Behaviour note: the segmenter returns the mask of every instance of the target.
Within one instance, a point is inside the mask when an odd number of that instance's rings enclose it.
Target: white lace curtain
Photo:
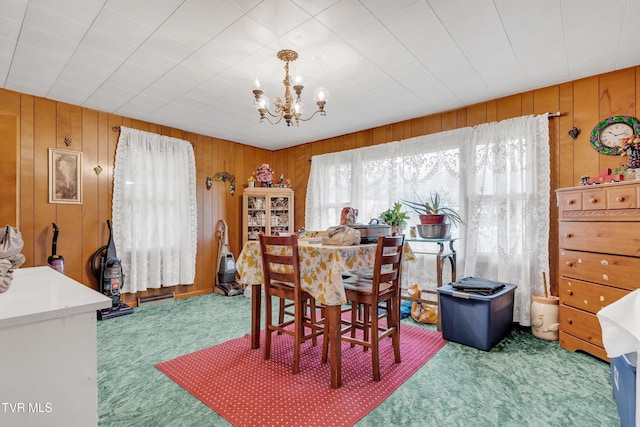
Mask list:
[[[368,222],[399,200],[427,199],[431,191],[437,191],[449,205],[461,213],[466,223],[451,233],[461,238],[456,243],[458,254],[458,277],[473,276],[517,284],[513,321],[529,326],[531,294],[542,294],[542,272],[548,271],[548,252],[550,177],[548,123],[547,115],[521,117],[494,123],[412,138],[407,140],[313,157],[307,192],[305,227],[310,230],[323,230],[339,222],[341,208],[349,206],[359,209],[358,222]],[[423,257],[410,268],[409,278],[411,282],[419,282],[425,288],[424,281],[435,282],[435,265],[428,267],[429,261]],[[417,216],[413,211],[411,223],[419,223]]]
[[[113,216],[113,236],[118,256],[121,260],[125,277],[122,292],[135,293],[151,288],[194,283],[197,240],[196,174],[193,148],[188,141],[137,130],[121,127],[116,153],[114,173]]]

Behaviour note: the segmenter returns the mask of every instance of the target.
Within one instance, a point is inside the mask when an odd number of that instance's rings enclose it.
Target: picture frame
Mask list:
[[[82,204],[82,152],[73,151],[53,148],[48,148],[49,160],[49,203],[68,204]]]

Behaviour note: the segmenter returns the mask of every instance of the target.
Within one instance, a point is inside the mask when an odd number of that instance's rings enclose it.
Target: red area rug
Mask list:
[[[391,340],[384,340],[381,344],[381,381],[377,383],[372,380],[371,356],[360,347],[351,348],[343,342],[342,355],[342,387],[336,390],[330,388],[330,373],[329,364],[321,364],[321,339],[315,348],[310,342],[303,344],[301,359],[301,372],[297,375],[291,375],[292,336],[273,334],[271,360],[264,361],[262,349],[250,350],[250,335],[239,338],[156,365],[158,369],[235,426],[285,425],[290,426],[351,426],[378,405],[431,358],[446,342],[439,333],[403,324],[401,341],[402,363],[394,364]]]

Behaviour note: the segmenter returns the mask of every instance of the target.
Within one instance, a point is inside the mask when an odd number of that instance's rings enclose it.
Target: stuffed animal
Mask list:
[[[412,303],[411,314],[412,319],[418,323],[427,324],[436,324],[438,319],[438,314],[437,303],[415,301]],[[419,284],[414,284],[407,291],[410,296],[416,298],[421,298],[422,291]]]

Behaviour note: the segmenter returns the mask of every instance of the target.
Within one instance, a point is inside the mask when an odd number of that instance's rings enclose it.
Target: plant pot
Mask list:
[[[443,214],[421,214],[420,216],[419,214],[420,223],[423,224],[441,224],[445,222],[445,215]]]
[[[401,226],[392,226],[391,229],[393,235],[400,235],[404,233],[405,226],[399,225]]]
[[[439,239],[448,238],[450,234],[450,224],[441,223],[443,224],[420,224],[416,226],[417,228],[418,234],[421,238],[430,239]]]

